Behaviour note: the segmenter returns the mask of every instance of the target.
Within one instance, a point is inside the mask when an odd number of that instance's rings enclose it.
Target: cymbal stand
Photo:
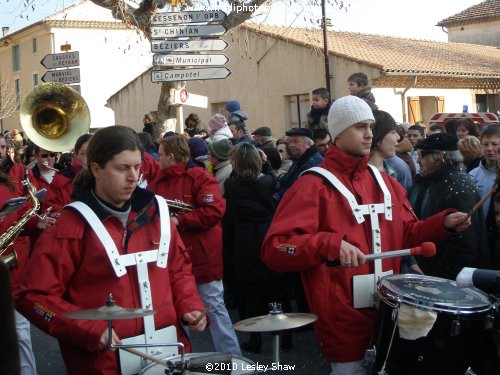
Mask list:
[[[276,331],[274,332],[270,332],[273,337],[273,363],[278,363],[280,358],[280,331]],[[283,312],[281,303],[273,302],[274,303],[269,303],[269,307],[270,309],[269,313],[275,315],[284,313]]]

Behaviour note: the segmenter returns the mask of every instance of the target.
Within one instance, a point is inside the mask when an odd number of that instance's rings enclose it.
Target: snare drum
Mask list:
[[[255,363],[248,359],[241,356],[236,355],[232,355],[232,375],[250,375],[259,374],[255,369]],[[140,373],[140,375],[165,375],[165,367],[156,363],[152,363],[144,368]],[[209,355],[215,353],[191,353],[184,356],[186,360],[200,356]],[[186,371],[183,373],[186,375],[206,374],[212,372],[216,373],[218,369],[214,367],[213,370],[202,373],[198,372],[194,372]],[[166,359],[175,363],[180,361],[181,355],[172,357]],[[228,370],[226,369],[220,369],[223,370]]]
[[[450,280],[420,275],[391,275],[381,279],[377,286],[377,294],[380,299],[379,310],[379,322],[374,338],[376,349],[376,372],[388,374],[464,374],[469,367],[480,374],[485,362],[484,354],[489,351],[485,347],[486,327],[492,307],[487,295],[476,289],[460,289]]]

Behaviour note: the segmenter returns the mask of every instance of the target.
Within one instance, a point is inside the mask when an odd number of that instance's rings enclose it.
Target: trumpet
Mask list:
[[[180,200],[173,200],[165,199],[165,201],[171,210],[171,216],[176,216],[181,213],[186,212],[192,212],[195,210],[194,209],[193,205],[184,202]]]

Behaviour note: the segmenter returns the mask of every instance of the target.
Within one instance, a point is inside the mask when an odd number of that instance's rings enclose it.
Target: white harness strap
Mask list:
[[[94,212],[83,202],[76,201],[69,204],[65,207],[71,207],[80,212],[87,222],[92,228],[101,242],[106,252],[117,277],[121,277],[127,273],[125,266],[121,262],[120,255],[114,242],[107,230]]]
[[[374,176],[384,195],[384,203],[359,205],[356,200],[353,194],[341,183],[339,179],[326,169],[319,167],[314,167],[304,172],[318,174],[322,176],[337,190],[345,197],[358,224],[364,222],[364,215],[370,215],[370,220],[372,236],[372,253],[377,254],[382,252],[381,234],[378,215],[383,213],[386,220],[392,221],[392,202],[390,193],[379,171],[373,165],[368,165],[372,171]],[[367,282],[365,276],[374,277],[368,283],[371,287],[373,294],[377,281],[386,274],[382,270],[382,260],[377,258],[374,262],[374,275],[364,275],[354,276],[354,290],[359,289],[366,289]],[[366,298],[370,294],[364,293],[362,298],[358,298],[355,292],[354,299],[354,307],[368,307]],[[363,278],[362,284],[357,283]],[[357,284],[360,288],[356,288]],[[370,300],[369,305],[372,305]]]
[[[155,197],[158,203],[160,219],[160,228],[161,232],[160,237],[159,249],[150,250],[139,252],[121,255],[107,230],[94,212],[84,202],[74,202],[68,205],[79,211],[94,231],[100,240],[106,252],[117,277],[124,276],[127,272],[125,267],[132,266],[137,266],[138,284],[141,300],[141,307],[144,309],[153,310],[153,304],[151,290],[151,286],[148,273],[148,263],[156,262],[158,267],[166,268],[167,264],[171,234],[170,231],[170,218],[167,204],[161,196],[156,195]],[[154,319],[154,315],[143,317],[145,334],[144,340],[147,344],[151,343],[151,340],[156,339]],[[148,353],[155,348],[146,348]]]
[[[87,222],[92,228],[101,242],[106,252],[117,277],[121,277],[127,273],[125,266],[134,265],[129,260],[127,264],[123,264],[124,259],[126,259],[127,255],[120,255],[113,240],[100,220],[94,212],[83,202],[77,201],[66,205],[75,209],[80,212]],[[169,218],[168,206],[165,201],[161,196],[155,195],[158,204],[160,220],[160,238],[159,249],[154,251],[159,251],[159,255],[155,255],[155,260],[160,268],[166,268],[167,264],[171,234],[170,231],[170,220],[162,220],[162,218]]]

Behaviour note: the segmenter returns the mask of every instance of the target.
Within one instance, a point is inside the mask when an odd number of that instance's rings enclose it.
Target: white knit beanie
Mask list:
[[[355,96],[349,95],[338,99],[334,101],[330,108],[328,116],[328,127],[332,140],[333,140],[352,125],[369,120],[375,121],[372,110],[365,101]]]

